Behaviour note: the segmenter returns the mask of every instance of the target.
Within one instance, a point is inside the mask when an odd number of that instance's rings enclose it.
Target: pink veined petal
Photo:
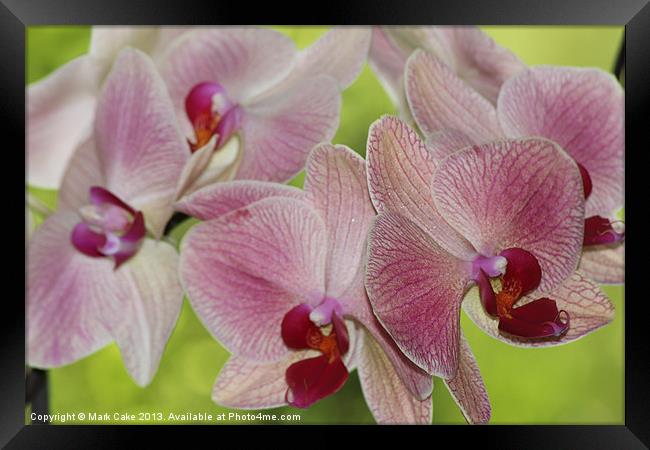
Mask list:
[[[483,142],[495,139],[502,135],[495,109],[493,105],[454,74],[452,70],[443,62],[431,54],[417,49],[409,58],[406,66],[405,81],[407,97],[411,110],[419,127],[425,135],[451,128],[462,132],[475,142]]]
[[[241,134],[242,161],[236,179],[256,179],[264,181],[287,181],[303,169],[309,152],[318,143],[332,140],[339,123],[340,96],[336,80],[328,76],[318,76],[292,83],[284,90],[273,90],[272,94],[261,97],[244,106]]]
[[[466,420],[471,424],[484,424],[488,422],[491,416],[491,407],[489,398],[477,363],[468,342],[461,332],[460,347],[460,354],[458,370],[456,374],[453,378],[444,381],[452,397],[461,410]]]
[[[397,374],[412,395],[423,400],[430,396],[433,388],[432,377],[419,367],[414,364],[398,347],[392,338],[380,323],[372,310],[367,295],[365,285],[355,285],[340,298],[340,302],[347,316],[354,319],[358,327],[363,327],[365,332],[369,333],[382,348],[388,357]],[[365,273],[366,252],[363,254],[363,268]]]
[[[315,211],[306,203],[290,198],[267,198],[213,220],[197,225],[185,237],[181,251],[180,273],[183,284],[194,309],[208,330],[231,352],[255,361],[273,361],[284,357],[288,350],[281,337],[281,322],[286,313],[299,303],[318,304],[324,292],[326,238],[324,224]]]
[[[116,341],[129,374],[139,386],[145,386],[149,384],[157,370],[165,346],[180,313],[183,297],[183,291],[178,278],[178,255],[173,247],[166,243],[145,239],[138,252],[115,271],[114,300],[101,304],[100,309],[108,330]]]
[[[285,197],[297,199],[302,199],[304,195],[303,191],[295,187],[281,184],[251,180],[236,180],[226,183],[218,183],[203,188],[183,198],[175,205],[177,210],[201,220],[210,220],[268,197]]]
[[[182,126],[190,126],[184,107],[185,98],[192,88],[201,82],[217,82],[224,87],[230,100],[236,103],[245,102],[273,86],[288,75],[293,67],[296,54],[295,45],[291,39],[276,31],[258,28],[220,27],[208,29],[197,29],[184,35],[170,46],[161,63],[161,71],[165,80]]]
[[[358,369],[360,382],[366,402],[376,421],[380,424],[430,424],[432,419],[432,404],[430,396],[423,400],[416,398],[407,388],[398,375],[389,358],[372,336],[366,333],[364,337],[364,345],[360,357]]]
[[[68,162],[79,144],[88,137],[92,130],[92,123],[101,76],[98,64],[90,56],[81,56],[66,64],[42,80],[27,86],[27,175],[29,184],[52,189],[59,188]]]
[[[565,310],[570,318],[570,325],[568,331],[558,338],[554,338],[534,340],[501,334],[498,329],[498,320],[491,318],[485,314],[478,298],[478,290],[474,287],[468,292],[463,303],[463,308],[472,321],[489,335],[497,339],[515,346],[526,347],[541,347],[558,345],[570,342],[580,338],[604,326],[614,318],[614,307],[608,298],[595,283],[576,271],[563,283],[543,296],[555,300],[558,310]],[[529,304],[542,296],[539,291],[536,291],[518,301],[515,307]]]
[[[285,372],[290,365],[304,359],[317,356],[318,352],[313,350],[293,351],[284,358],[274,362],[260,363],[238,356],[232,356],[226,363],[221,370],[213,388],[212,395],[213,401],[222,406],[241,409],[265,409],[286,405],[285,395],[288,387],[285,378]]]
[[[425,399],[430,396],[433,388],[432,377],[419,367],[414,364],[399,348],[393,339],[378,320],[371,308],[364,286],[358,286],[356,292],[350,291],[341,299],[341,303],[349,317],[354,319],[358,327],[363,327],[364,331],[371,334],[375,341],[380,345],[390,361],[397,374],[412,395],[420,399]]]
[[[509,50],[499,45],[490,37],[477,27],[469,26],[462,26],[454,27],[443,26],[434,27],[438,37],[448,49],[448,53],[452,56],[452,62],[447,62],[458,76],[492,103],[496,104],[499,91],[503,83],[512,76],[526,68],[516,55]]]
[[[58,205],[59,209],[78,209],[85,205],[89,204],[89,192],[91,187],[105,185],[105,180],[102,171],[102,167],[94,141],[92,136],[86,140],[77,148],[70,161],[65,172],[58,195]]]
[[[399,347],[413,362],[430,374],[449,379],[455,375],[458,365],[460,322],[460,303],[471,274],[467,264],[445,251],[428,235],[414,223],[402,216],[386,211],[378,216],[370,233],[366,285],[373,311]]]
[[[586,216],[607,215],[623,205],[624,147],[624,95],[621,86],[613,76],[597,69],[573,68],[542,66],[532,68],[514,77],[504,84],[498,103],[499,120],[506,134],[513,137],[534,135],[546,137],[556,142],[587,170],[591,178],[593,190],[586,202]]]
[[[361,71],[366,60],[370,43],[371,31],[366,27],[336,27],[325,33],[322,37],[309,47],[299,52],[297,56],[295,65],[287,78],[281,84],[293,82],[301,78],[306,78],[321,75],[328,75],[336,79],[340,90],[347,88],[357,77]]]
[[[161,235],[165,225],[172,213],[172,203],[177,183],[188,156],[187,145],[177,126],[175,115],[164,85],[150,59],[138,50],[129,49],[122,51],[106,81],[99,102],[95,127],[98,153],[103,166],[108,189],[145,215],[147,225],[157,238]]]
[[[436,168],[436,161],[413,130],[406,124],[395,117],[385,116],[372,124],[369,133],[367,153],[368,184],[372,201],[378,212],[393,211],[406,216],[427,232],[446,249],[457,256],[470,260],[475,253],[468,241],[447,224],[436,208],[430,192],[430,188]]]
[[[621,243],[613,246],[596,246],[584,248],[580,261],[578,269],[587,277],[598,283],[605,284],[622,284],[625,280],[625,244]]]
[[[425,144],[436,160],[441,160],[453,153],[464,148],[476,144],[466,134],[460,131],[451,129],[445,129],[426,136]]]
[[[79,216],[72,212],[61,212],[51,216],[32,234],[28,247],[27,290],[27,355],[29,365],[44,368],[57,367],[74,362],[98,350],[112,341],[112,337],[104,322],[100,313],[101,304],[113,301],[114,274],[112,261],[105,258],[91,258],[79,252],[70,241],[72,230],[79,221]]]
[[[371,45],[370,45],[368,62],[374,72],[393,103],[398,107],[401,118],[402,117],[410,123],[412,123],[412,118],[406,98],[404,87],[404,70],[407,59],[413,49],[407,52],[394,42],[384,27],[373,27]]]
[[[542,270],[541,290],[548,291],[561,282],[576,269],[581,252],[584,227],[584,202],[582,182],[576,163],[556,144],[545,139],[532,138],[519,140],[507,140],[471,147],[455,153],[443,161],[433,181],[433,195],[437,208],[450,224],[471,242],[480,254],[491,257],[506,249],[516,247],[531,253],[537,258]]]
[[[330,297],[343,298],[346,291],[354,289],[353,285],[363,286],[364,268],[362,257],[365,252],[367,234],[375,212],[368,193],[365,162],[360,156],[349,148],[342,145],[320,144],[313,149],[307,162],[307,173],[304,187],[306,196],[324,220],[327,229],[328,241],[326,280],[326,291]]]

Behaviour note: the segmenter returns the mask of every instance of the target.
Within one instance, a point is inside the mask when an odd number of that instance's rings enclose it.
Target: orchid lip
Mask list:
[[[537,339],[559,337],[566,333],[569,327],[570,319],[568,313],[563,310],[558,311],[555,301],[546,297],[534,300],[521,306],[515,306],[518,301],[528,292],[532,291],[538,287],[541,280],[541,269],[537,260],[531,253],[519,248],[510,248],[501,252],[500,256],[507,260],[506,269],[503,274],[490,276],[499,276],[501,283],[501,289],[495,293],[488,278],[490,274],[485,270],[497,265],[503,267],[501,262],[495,264],[492,258],[475,258],[475,268],[477,272],[475,279],[479,287],[481,302],[487,314],[499,320],[498,327],[501,332],[520,338]]]
[[[313,358],[304,359],[292,364],[286,371],[286,379],[288,387],[285,397],[286,402],[292,406],[304,408],[327,396],[332,394],[342,387],[348,377],[348,372],[342,360],[342,355],[346,354],[349,349],[349,338],[347,328],[341,316],[342,310],[341,306],[337,300],[327,297],[315,308],[303,303],[293,308],[284,316],[281,327],[283,340],[286,346],[294,350],[309,349],[320,351],[321,355]],[[323,334],[323,327],[330,328],[329,333]]]
[[[90,196],[91,204],[85,206],[80,209],[81,222],[76,225],[71,234],[71,242],[78,251],[90,257],[113,257],[116,269],[133,256],[138,250],[146,233],[143,214],[135,210],[106,189],[94,186],[90,190]]]

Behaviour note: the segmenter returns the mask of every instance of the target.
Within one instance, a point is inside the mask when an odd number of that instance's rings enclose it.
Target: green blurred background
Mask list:
[[[479,363],[492,404],[492,424],[624,424],[624,287],[605,286],[604,290],[616,306],[616,317],[610,325],[576,342],[561,347],[542,349],[524,349],[511,347],[485,335],[463,314],[462,326]],[[206,332],[185,300],[181,316],[163,355],[159,371],[150,386],[141,389],[132,382],[123,366],[118,348],[114,344],[74,364],[49,371],[50,413],[118,413],[162,412],[166,418],[169,413],[208,412],[214,416],[232,410],[215,405],[210,399],[213,382],[229,354]],[[515,52],[525,63],[598,67],[611,72],[625,32],[622,27],[500,27],[482,27],[497,42]],[[345,144],[364,155],[368,126],[380,116],[397,112],[367,65],[358,80],[343,93],[341,124],[333,143]],[[36,81],[71,59],[88,51],[90,27],[60,27],[30,27],[27,31],[27,84]],[[285,407],[263,412],[279,414],[293,412],[301,414],[301,423],[333,423],[366,424],[374,421],[363,399],[357,376],[354,372],[341,391],[306,410]],[[433,424],[465,424],[463,417],[441,381],[436,378],[433,396]],[[273,27],[293,38],[300,49],[306,47],[326,31],[326,27]],[[53,208],[56,202],[56,192],[29,188],[31,192]],[[191,223],[173,233],[178,240]],[[300,174],[292,183],[301,187],[303,178]]]

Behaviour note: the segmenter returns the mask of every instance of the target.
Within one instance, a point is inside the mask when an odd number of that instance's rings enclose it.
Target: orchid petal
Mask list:
[[[570,342],[580,338],[594,331],[610,322],[614,316],[614,307],[610,301],[597,285],[579,272],[575,272],[563,283],[544,296],[556,301],[557,309],[566,311],[570,318],[570,325],[568,331],[558,338],[533,340],[499,333],[498,326],[499,321],[486,315],[481,306],[476,287],[472,288],[467,294],[463,304],[464,310],[476,325],[492,337],[515,346],[528,347],[535,347],[554,346]],[[520,300],[517,304],[519,306],[528,304],[540,298],[540,292],[536,291]]]
[[[175,205],[177,210],[201,220],[210,220],[268,197],[285,197],[297,199],[302,199],[304,195],[303,191],[295,187],[281,184],[251,180],[236,180],[226,183],[218,183],[203,188],[185,197]]]
[[[145,215],[147,224],[156,237],[160,236],[173,211],[171,205],[178,180],[187,158],[187,145],[176,124],[176,118],[164,85],[150,59],[140,51],[130,49],[122,51],[107,79],[99,101],[95,126],[96,134],[96,144],[107,182],[107,188]]]
[[[430,396],[421,401],[413,396],[401,380],[391,362],[379,343],[368,334],[366,334],[358,368],[360,382],[366,402],[376,421],[380,424],[430,424],[432,419],[432,404]]]
[[[237,179],[256,179],[264,181],[287,181],[303,169],[309,152],[318,143],[331,140],[335,134],[339,121],[340,97],[336,81],[328,76],[318,76],[290,84],[287,89],[275,90],[270,94],[259,98],[249,104],[244,105],[241,134],[243,152],[241,165],[237,174]]]
[[[594,189],[586,202],[586,215],[607,215],[623,205],[624,145],[624,96],[622,88],[614,76],[597,69],[545,67],[530,68],[505,83],[498,102],[499,119],[507,135],[515,137],[524,136],[543,136],[555,141],[588,171]]]
[[[305,78],[323,74],[331,76],[337,80],[340,90],[347,88],[357,77],[362,69],[367,57],[372,32],[366,27],[335,27],[326,33],[312,45],[298,54],[295,66],[289,76],[290,81],[300,78]]]
[[[307,163],[307,172],[304,189],[308,198],[322,217],[326,225],[328,240],[326,287],[327,295],[337,298],[345,298],[345,292],[355,285],[363,286],[364,270],[362,257],[365,252],[367,234],[375,213],[368,193],[365,162],[359,155],[347,147],[342,145],[320,144],[312,150]]]
[[[430,188],[436,168],[436,163],[428,150],[410,127],[397,118],[385,116],[371,125],[369,133],[367,153],[368,181],[371,199],[378,212],[391,211],[404,215],[426,231],[447,250],[456,255],[470,259],[475,252],[466,240],[447,224],[436,208],[430,193]]]
[[[435,159],[441,160],[453,153],[464,148],[475,144],[466,134],[460,131],[451,129],[445,129],[429,135],[426,137],[425,144],[432,154]]]
[[[273,361],[284,357],[289,352],[281,337],[281,323],[284,316],[291,308],[301,303],[313,303],[321,300],[324,289],[324,272],[326,241],[324,224],[313,209],[305,203],[294,199],[277,197],[264,199],[213,220],[196,225],[185,237],[182,245],[180,270],[182,280],[193,307],[208,330],[231,352],[255,361]]]
[[[66,64],[42,80],[29,86],[27,94],[27,174],[29,184],[52,189],[59,188],[67,164],[78,145],[90,135],[96,102],[96,97],[101,79],[98,66],[93,59],[87,56],[81,56]]]
[[[493,256],[505,249],[516,247],[531,253],[537,258],[542,270],[541,290],[548,291],[564,280],[577,266],[581,251],[584,227],[584,201],[581,178],[575,162],[554,143],[543,139],[528,139],[501,141],[468,148],[453,154],[443,161],[433,181],[433,195],[437,208],[449,223],[466,237],[482,255]]]
[[[112,341],[112,337],[98,311],[102,302],[111,302],[113,289],[113,263],[105,258],[91,258],[77,251],[70,241],[72,230],[79,221],[79,216],[71,211],[51,215],[33,234],[28,247],[27,291],[27,351],[28,361],[31,366],[45,368],[56,367],[71,363],[88,355],[103,347]]]
[[[432,377],[419,367],[414,364],[398,347],[392,338],[377,319],[371,308],[366,292],[365,286],[361,285],[349,291],[341,298],[341,302],[347,315],[352,318],[369,333],[382,348],[388,357],[394,369],[412,395],[420,399],[425,399],[430,396],[433,388]],[[350,365],[346,363],[350,369]]]
[[[409,59],[406,66],[405,79],[407,98],[412,112],[418,125],[424,134],[429,134],[450,128],[458,130],[464,133],[475,142],[483,142],[495,139],[502,135],[494,106],[477,92],[473,90],[454,74],[450,68],[433,55],[417,49]]]
[[[401,118],[402,117],[410,123],[412,123],[412,118],[406,98],[404,87],[404,70],[407,59],[413,49],[407,52],[401,49],[393,40],[384,28],[374,27],[372,31],[372,37],[368,62],[374,72],[393,103],[398,107]]]
[[[444,381],[451,395],[461,410],[466,420],[471,424],[484,424],[489,421],[491,414],[491,408],[489,398],[477,363],[468,342],[461,333],[460,346],[460,354],[458,370],[456,374],[453,378]]]
[[[287,357],[274,362],[264,363],[255,362],[239,356],[233,356],[229,359],[221,370],[213,388],[212,395],[213,401],[220,405],[232,408],[245,409],[265,409],[286,405],[285,395],[288,387],[285,378],[285,372],[290,365],[301,360],[318,355],[317,351],[311,350],[291,352]]]
[[[517,73],[523,71],[526,67],[513,52],[495,43],[493,39],[477,27],[462,26],[456,27],[441,26],[435,28],[439,38],[448,49],[448,54],[452,55],[452,61],[446,61],[458,76],[492,103],[496,104],[498,95],[503,83]]]
[[[625,280],[625,251],[624,242],[613,246],[594,246],[584,248],[578,268],[584,275],[598,283],[605,284],[622,284]]]
[[[370,233],[366,285],[370,301],[376,316],[393,338],[401,350],[417,365],[432,375],[448,378],[455,376],[458,365],[460,306],[465,287],[471,276],[466,264],[444,250],[428,235],[414,223],[402,216],[386,211],[378,216]]]
[[[78,147],[70,160],[62,181],[58,197],[58,205],[59,209],[78,209],[85,205],[89,204],[89,199],[88,195],[91,187],[96,186],[105,185],[105,180],[102,171],[102,167],[93,137],[91,136]]]
[[[158,367],[164,348],[180,314],[183,298],[183,291],[178,278],[178,256],[175,249],[167,243],[145,239],[137,253],[115,271],[115,300],[104,304],[101,309],[109,331],[119,347],[128,372],[139,386],[145,386],[150,383]]]

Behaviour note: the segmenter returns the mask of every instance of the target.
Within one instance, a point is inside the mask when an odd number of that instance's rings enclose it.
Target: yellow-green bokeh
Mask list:
[[[463,315],[462,326],[479,363],[492,403],[492,423],[565,424],[622,424],[624,420],[624,287],[604,287],[616,307],[616,319],[606,327],[576,342],[556,348],[530,349],[515,348],[486,336]],[[229,354],[205,331],[186,301],[180,319],[163,355],[159,371],[150,386],[140,389],[131,380],[125,370],[116,346],[112,345],[74,364],[49,371],[51,413],[70,413],[160,412],[164,413],[210,412],[214,415],[231,410],[215,405],[210,398],[213,382]],[[623,35],[622,27],[501,27],[483,27],[500,44],[514,51],[528,64],[548,64],[598,67],[607,71],[612,69]],[[381,115],[396,111],[367,64],[358,80],[344,92],[340,128],[334,140],[364,154],[368,126]],[[90,33],[86,27],[29,27],[27,38],[27,82],[34,82],[64,63],[87,50]],[[285,407],[277,409],[276,413],[295,411],[302,415],[302,423],[374,423],[363,399],[356,374],[352,375],[340,392],[305,411]],[[464,423],[462,416],[442,383],[436,380],[433,398],[435,423]],[[322,27],[276,27],[292,37],[300,48],[306,47],[327,29]],[[31,188],[31,191],[49,205],[54,207],[55,193]],[[298,175],[293,184],[301,185],[303,177]],[[174,237],[178,240],[182,233],[177,232]]]

